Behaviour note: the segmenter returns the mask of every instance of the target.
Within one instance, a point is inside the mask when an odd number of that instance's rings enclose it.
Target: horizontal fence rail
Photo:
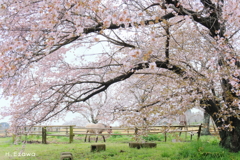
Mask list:
[[[179,132],[180,135],[182,132],[186,134],[189,133],[191,136],[191,141],[193,136],[195,132],[198,135],[197,139],[201,138],[200,137],[201,130],[202,128],[202,124],[198,124],[200,125],[189,125],[185,126],[183,125],[163,126],[149,126],[146,128],[138,128],[134,127],[128,128],[112,127],[111,129],[117,133],[112,132],[114,133],[109,134],[105,131],[101,134],[88,133],[87,135],[119,135],[136,136],[141,135],[142,132],[145,132],[147,134],[154,134],[163,133],[165,137],[165,142],[167,139],[167,133],[172,133]],[[79,127],[75,125],[53,125],[51,126],[34,126],[30,128],[28,127],[24,127],[23,132],[26,136],[29,135],[37,135],[42,136],[42,142],[43,144],[47,144],[47,136],[62,136],[69,137],[69,143],[73,143],[73,137],[76,135],[86,135],[86,130],[89,129],[103,129],[108,130],[105,128],[91,128]],[[121,131],[121,134],[116,132]]]

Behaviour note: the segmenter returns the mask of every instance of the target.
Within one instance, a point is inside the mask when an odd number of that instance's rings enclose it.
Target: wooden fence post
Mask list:
[[[70,126],[70,130],[69,139],[69,143],[72,143],[73,141],[74,134],[73,133],[73,126]]]
[[[25,140],[27,140],[27,127],[24,127],[24,130]]]
[[[137,137],[138,132],[138,128],[135,128],[135,134]]]
[[[8,135],[8,131],[9,130],[5,129],[5,137],[9,136]]]
[[[42,129],[42,144],[47,144],[47,139],[46,141],[47,137],[47,131],[45,126],[43,126]]]
[[[16,139],[16,135],[14,134],[12,134],[12,142],[14,143]]]
[[[201,131],[202,124],[200,124],[198,132],[198,136],[197,140],[199,140],[200,139]]]
[[[66,135],[68,135],[68,127],[66,127]]]
[[[192,142],[193,132],[190,132],[190,137],[191,135],[190,139]]]
[[[167,131],[165,131],[164,133],[165,139],[165,143],[167,140]]]

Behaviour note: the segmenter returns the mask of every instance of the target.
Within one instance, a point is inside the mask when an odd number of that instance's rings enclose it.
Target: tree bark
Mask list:
[[[219,113],[220,109],[220,107],[219,103],[213,100],[209,99],[207,100],[203,100],[202,99],[201,104],[205,106],[205,110],[213,119],[215,123],[219,130],[219,134],[221,139],[220,141],[220,145],[224,148],[228,149],[232,152],[236,152],[240,151],[240,120],[236,117],[233,115],[228,115],[228,117],[227,121],[223,121],[221,117],[219,118],[216,113]],[[230,124],[235,127],[233,129],[229,128],[228,125]]]
[[[235,152],[236,152],[240,151],[240,120],[234,117],[230,117],[231,121],[233,122],[233,126],[236,127],[231,131],[230,131],[226,128],[224,131],[223,129],[219,131],[220,136],[221,138],[220,145],[225,148],[230,149],[230,151]]]
[[[209,128],[210,120],[210,116],[205,110],[204,115],[204,125],[202,129],[202,133],[200,134],[205,135],[211,135]]]

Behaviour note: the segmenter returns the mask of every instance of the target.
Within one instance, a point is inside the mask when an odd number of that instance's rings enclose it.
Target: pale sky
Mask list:
[[[50,124],[55,125],[61,125],[66,122],[73,120],[73,119],[78,117],[80,115],[76,113],[75,114],[71,113],[67,113],[67,114],[64,119],[65,120],[60,120],[57,122],[53,122]],[[10,107],[9,101],[3,99],[3,98],[1,99],[0,100],[0,111],[2,111],[2,107],[5,106]],[[0,116],[0,123],[3,122],[8,122],[9,124],[10,117],[6,117],[4,118]]]

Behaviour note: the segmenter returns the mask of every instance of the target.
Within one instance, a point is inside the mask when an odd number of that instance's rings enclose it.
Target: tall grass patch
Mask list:
[[[219,145],[214,142],[216,142],[215,140],[211,141],[204,141],[200,140],[200,141],[188,143],[189,144],[183,144],[183,146],[181,150],[179,150],[179,157],[186,158],[188,158],[196,160],[209,160],[213,159],[218,160],[224,159],[222,160],[230,160],[229,153],[229,151],[225,149],[220,147]],[[240,156],[239,157],[240,159]]]
[[[164,140],[164,136],[161,134],[151,134],[147,136],[143,136],[143,139],[146,141],[160,141]]]

